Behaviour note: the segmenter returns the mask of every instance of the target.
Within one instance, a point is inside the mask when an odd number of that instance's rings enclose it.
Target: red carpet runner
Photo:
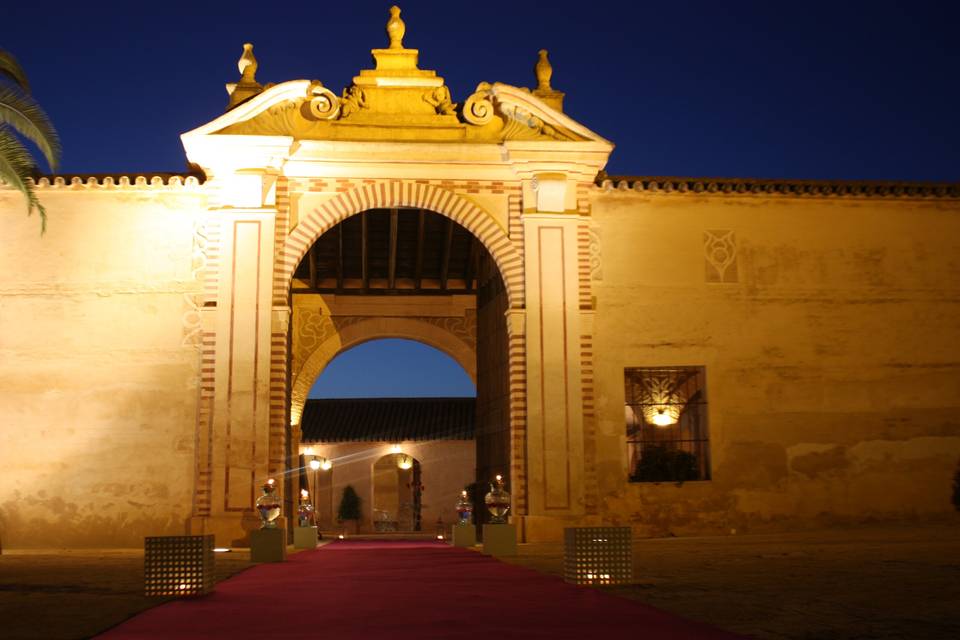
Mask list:
[[[378,639],[478,638],[629,639],[730,639],[740,637],[697,623],[688,621],[640,603],[608,595],[594,589],[566,584],[560,579],[497,561],[476,552],[452,548],[438,542],[336,542],[314,551],[296,553],[285,563],[259,565],[217,585],[213,594],[197,599],[171,602],[146,611],[98,637],[111,640],[227,638],[231,640],[291,638]]]

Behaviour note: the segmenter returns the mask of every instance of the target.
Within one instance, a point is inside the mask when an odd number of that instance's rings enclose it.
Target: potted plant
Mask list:
[[[338,522],[342,523],[347,533],[357,533],[358,527],[358,523],[361,518],[361,499],[355,490],[351,485],[346,485],[343,490],[337,516]]]
[[[699,463],[694,454],[681,450],[657,445],[645,447],[637,464],[631,480],[637,482],[675,482],[679,485],[686,481],[700,480]]]

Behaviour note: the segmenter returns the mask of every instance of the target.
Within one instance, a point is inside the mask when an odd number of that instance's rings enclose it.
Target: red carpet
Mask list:
[[[98,637],[111,640],[130,639],[263,638],[333,638],[340,639],[515,638],[586,639],[730,639],[740,637],[702,624],[688,621],[640,603],[615,597],[594,589],[566,584],[560,579],[497,561],[476,552],[452,548],[442,543],[347,541],[292,555],[287,563],[261,564],[217,585],[213,593],[202,598],[166,603],[137,616]]]

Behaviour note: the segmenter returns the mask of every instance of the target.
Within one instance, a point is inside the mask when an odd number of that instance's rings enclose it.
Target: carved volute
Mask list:
[[[400,17],[401,9],[395,5],[390,7],[390,12],[391,16],[386,27],[389,39],[389,49],[404,49],[402,42],[406,29],[405,24]]]

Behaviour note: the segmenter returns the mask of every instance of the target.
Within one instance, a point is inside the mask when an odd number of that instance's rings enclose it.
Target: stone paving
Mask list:
[[[650,539],[634,543],[636,585],[609,589],[620,596],[634,598],[672,612],[760,638],[819,639],[873,638],[960,639],[960,521],[951,524],[912,526],[876,526],[793,533]],[[85,638],[149,607],[154,602],[142,596],[142,550],[17,551],[7,549],[0,556],[0,634],[5,640]],[[554,574],[562,574],[562,548],[558,544],[521,545],[521,555],[507,561]],[[249,566],[246,552],[217,555],[218,580]]]

